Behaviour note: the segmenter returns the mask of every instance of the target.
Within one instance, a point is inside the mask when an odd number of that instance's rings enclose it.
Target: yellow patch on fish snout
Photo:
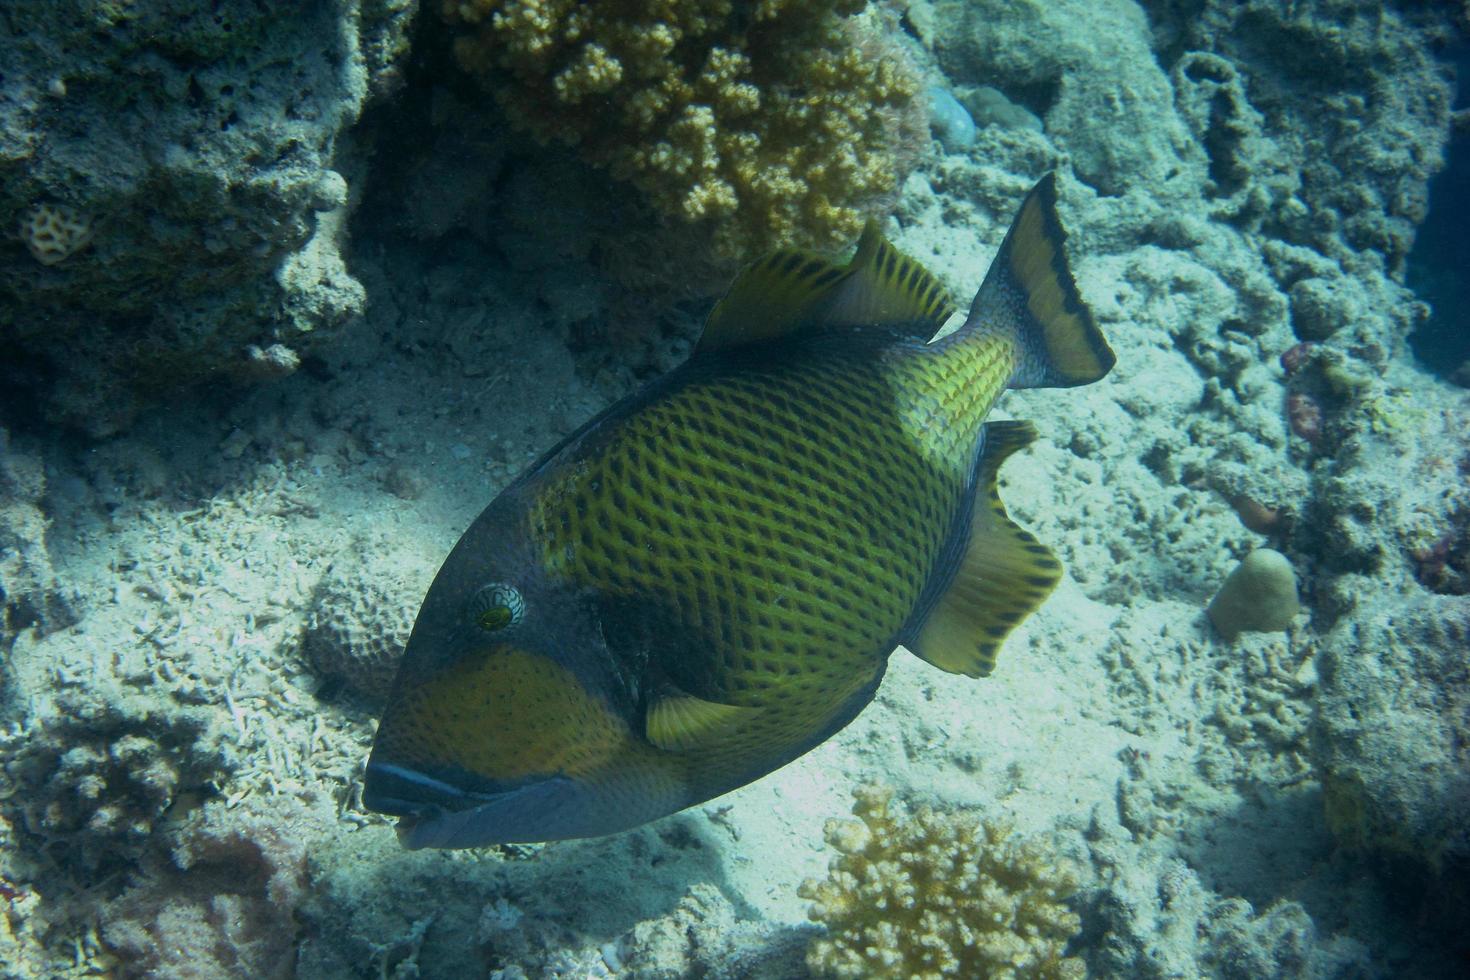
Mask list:
[[[397,762],[433,767],[452,765],[492,780],[515,781],[537,776],[563,775],[578,776],[594,772],[627,747],[631,735],[625,722],[602,700],[588,692],[573,673],[546,657],[503,646],[445,670],[423,684],[400,693],[390,729],[380,734],[383,749]]]

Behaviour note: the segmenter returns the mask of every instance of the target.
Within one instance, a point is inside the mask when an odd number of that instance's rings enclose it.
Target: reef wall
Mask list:
[[[190,3],[9,4],[0,49],[0,225],[9,231],[0,250],[0,344],[6,352],[6,382],[32,391],[44,416],[104,436],[128,424],[142,399],[204,379],[281,376],[363,311],[364,290],[343,265],[343,221],[350,208],[341,138],[369,100],[393,89],[415,6],[410,0],[348,0],[281,7],[228,0],[206,6]]]

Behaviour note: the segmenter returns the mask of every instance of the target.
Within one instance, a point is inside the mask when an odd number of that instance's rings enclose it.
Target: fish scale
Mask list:
[[[544,456],[484,510],[445,560],[420,611],[367,765],[363,802],[399,817],[399,837],[410,847],[454,847],[592,836],[621,830],[717,796],[775,769],[830,737],[869,703],[897,644],[947,672],[982,678],[995,668],[1000,643],[1055,587],[1062,570],[1047,548],[1009,519],[997,493],[999,466],[1036,437],[1030,423],[986,420],[1006,387],[1066,387],[1103,378],[1114,360],[1067,271],[1053,177],[1028,194],[961,328],[930,344],[953,309],[939,280],[891,246],[871,222],[845,266],[800,252],[777,252],[747,269],[715,308],[688,363],[594,419]]]
[[[823,697],[809,699],[810,710],[829,713],[872,679],[874,650],[897,635],[930,572],[963,491],[958,464],[945,476],[929,469],[887,408],[894,395],[881,361],[853,356],[832,357],[819,342],[807,342],[789,351],[789,359],[753,371],[736,361],[725,374],[694,381],[670,398],[627,420],[593,465],[565,474],[560,485],[549,487],[534,517],[549,564],[581,586],[640,595],[653,605],[673,601],[669,615],[700,631],[723,683],[700,694],[751,704],[779,687],[789,668],[809,660],[828,685]],[[640,472],[643,486],[682,488],[686,503],[675,513],[668,492],[598,496],[590,490],[618,472]],[[767,614],[749,621],[719,616],[718,609],[759,607]],[[841,495],[829,489],[858,473],[867,475]],[[852,554],[854,540],[867,546]]]

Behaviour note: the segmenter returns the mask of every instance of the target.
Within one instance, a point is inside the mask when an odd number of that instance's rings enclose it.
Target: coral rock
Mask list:
[[[435,558],[405,550],[401,543],[382,541],[371,545],[363,544],[353,553],[337,560],[317,588],[314,615],[304,637],[303,649],[311,668],[330,683],[340,682],[347,691],[375,706],[385,701],[421,601],[436,568]]]
[[[95,3],[69,7],[63,17],[51,0],[15,0],[6,4],[7,30],[0,34],[6,89],[0,128],[0,214],[30,249],[0,249],[0,341],[38,367],[15,377],[32,392],[42,414],[100,435],[114,434],[161,392],[237,371],[241,349],[281,342],[304,354],[327,345],[363,309],[362,288],[346,271],[333,214],[349,210],[339,139],[403,54],[414,4],[336,0],[318,4]],[[83,260],[76,254],[104,214],[105,228]],[[50,92],[44,110],[27,93]],[[39,276],[37,259],[51,268]]]
[[[1226,639],[1232,639],[1242,631],[1277,631],[1287,629],[1300,609],[1294,572],[1288,558],[1273,549],[1257,549],[1245,558],[1230,574],[1208,607],[1208,617]]]

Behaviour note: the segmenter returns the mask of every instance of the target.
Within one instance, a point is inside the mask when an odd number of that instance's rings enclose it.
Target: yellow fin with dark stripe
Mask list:
[[[759,709],[750,707],[716,703],[698,698],[666,683],[652,701],[647,711],[645,730],[648,741],[656,747],[671,751],[686,750],[711,743],[727,735],[734,727]]]
[[[1064,246],[1066,237],[1056,211],[1057,194],[1055,173],[1049,173],[1032,189],[1021,206],[974,301],[964,329],[1013,329],[1022,343],[1023,360],[1011,383],[1011,387],[1070,387],[1095,381],[1106,375],[1117,360],[1079,294],[1067,262]]]
[[[865,328],[894,328],[926,340],[955,312],[950,296],[938,279],[885,240],[875,221],[868,220],[854,256],[844,267],[799,250],[779,250],[761,259],[744,271],[707,319],[696,352],[725,349],[778,338],[809,327],[846,326]]]
[[[856,252],[848,267],[850,276],[821,310],[821,319],[827,324],[852,324],[908,328],[908,332],[928,340],[956,310],[949,293],[940,281],[915,260],[902,253],[884,238],[876,221],[870,219],[866,224]]]
[[[918,656],[943,670],[979,678],[993,671],[1001,642],[1028,615],[1037,609],[1059,582],[1063,567],[1048,548],[1008,518],[997,489],[998,469],[1005,459],[1034,440],[1037,433],[1030,422],[1000,421],[984,425],[985,445],[977,465],[976,486],[968,545],[951,582],[926,619],[910,649]]]
[[[820,257],[797,250],[779,250],[762,258],[744,271],[710,313],[695,353],[729,348],[778,338],[792,333],[811,322],[812,313],[848,275],[848,270]]]

